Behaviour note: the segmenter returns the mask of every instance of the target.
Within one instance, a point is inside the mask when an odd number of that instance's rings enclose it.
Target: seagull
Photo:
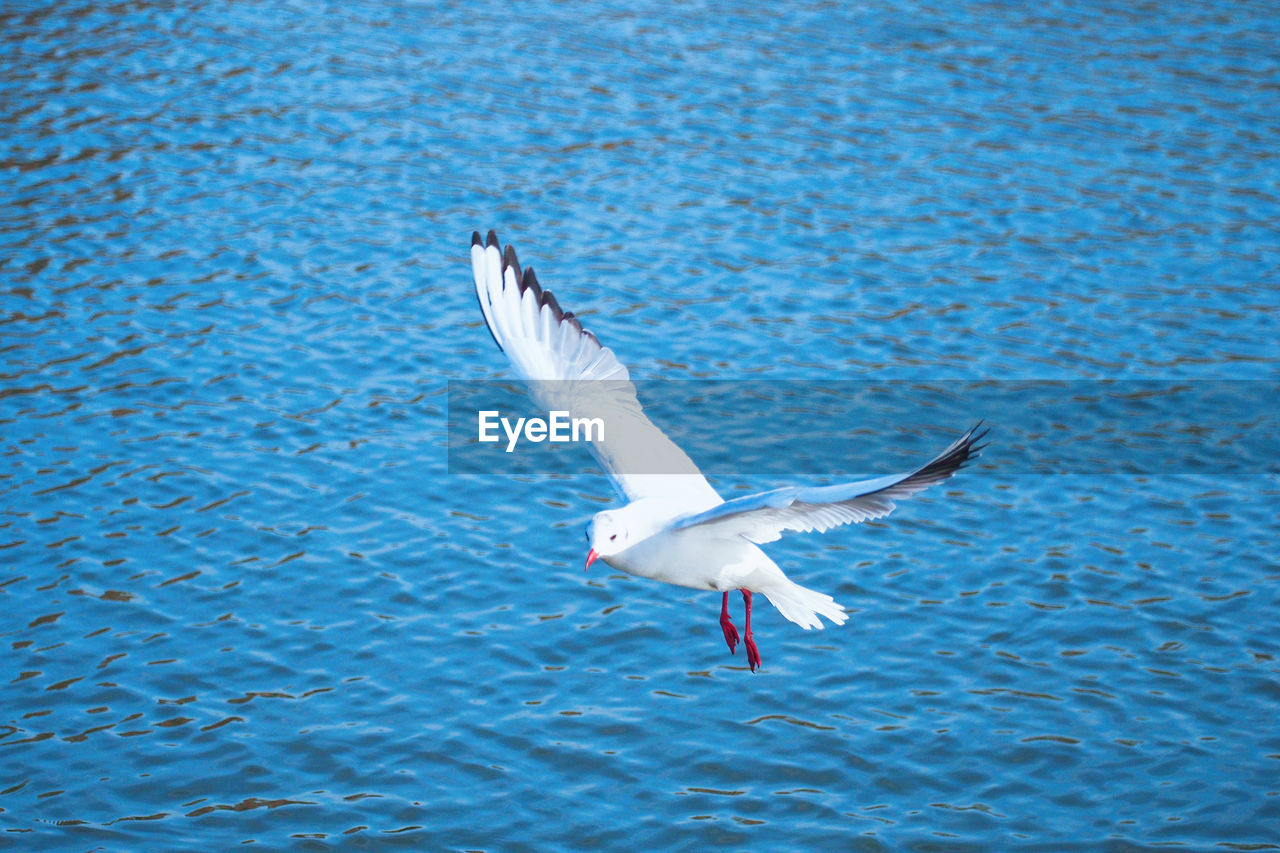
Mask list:
[[[473,231],[471,257],[476,293],[487,328],[539,405],[572,413],[606,413],[607,434],[594,437],[589,447],[626,505],[594,514],[585,531],[589,544],[585,569],[598,559],[625,573],[690,588],[722,592],[720,627],[732,655],[741,639],[753,674],[762,664],[752,629],[752,595],[761,594],[788,620],[806,630],[823,628],[821,617],[840,626],[849,616],[832,597],[794,583],[760,547],[793,532],[822,532],[837,526],[884,517],[902,500],[945,480],[979,454],[986,431],[976,424],[930,461],[909,472],[835,485],[791,486],[724,501],[684,452],[644,414],[626,367],[571,312],[563,311],[551,291],[542,289],[531,266],[523,271],[510,244],[502,252],[496,232],[490,229],[485,240]],[[746,622],[741,638],[729,615],[729,596],[735,589],[742,594]]]

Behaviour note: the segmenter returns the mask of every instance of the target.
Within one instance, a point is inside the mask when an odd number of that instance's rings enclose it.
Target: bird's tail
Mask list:
[[[830,596],[798,585],[788,579],[783,578],[761,590],[775,608],[787,619],[806,629],[824,627],[818,617],[822,616],[837,625],[843,624],[849,616],[837,602]]]

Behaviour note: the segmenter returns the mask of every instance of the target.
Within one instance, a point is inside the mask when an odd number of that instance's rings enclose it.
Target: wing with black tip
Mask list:
[[[476,292],[486,324],[498,347],[507,355],[516,373],[528,383],[534,402],[548,411],[567,411],[572,418],[600,418],[604,424],[604,439],[590,441],[592,450],[622,496],[630,500],[657,497],[689,512],[719,504],[721,499],[684,452],[645,416],[625,366],[570,312],[563,311],[552,293],[540,286],[532,268],[522,270],[511,245],[502,251],[496,233],[492,229],[483,241],[478,231],[472,234],[471,256]]]
[[[790,532],[821,532],[836,526],[883,517],[896,509],[896,503],[949,478],[978,454],[985,445],[977,444],[987,433],[978,431],[980,424],[969,430],[930,461],[912,471],[863,481],[820,487],[789,487],[737,498],[675,521],[672,526],[676,530],[701,527],[725,538],[738,536],[758,544],[771,542]]]

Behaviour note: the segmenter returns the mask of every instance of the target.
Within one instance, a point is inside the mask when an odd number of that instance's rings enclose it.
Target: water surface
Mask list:
[[[582,568],[581,521],[612,498],[599,476],[463,477],[446,473],[446,381],[509,377],[476,311],[466,254],[471,230],[494,227],[640,378],[789,380],[1275,382],[1280,20],[1267,4],[792,4],[721,6],[412,3],[6,4],[0,12],[4,206],[0,207],[0,836],[19,849],[606,849],[1270,849],[1280,837],[1278,481],[1242,467],[1035,473],[1002,462],[999,437],[980,463],[880,522],[769,547],[798,581],[833,594],[853,615],[842,629],[805,633],[762,606],[754,623],[766,666],[754,676],[722,645],[714,596]],[[725,493],[776,484],[748,471],[716,480]],[[1084,412],[1043,441],[1097,427]]]

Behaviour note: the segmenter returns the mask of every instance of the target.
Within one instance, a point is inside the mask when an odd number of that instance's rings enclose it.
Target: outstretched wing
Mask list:
[[[516,373],[526,381],[535,403],[548,411],[567,411],[570,418],[600,418],[605,426],[603,439],[593,434],[591,449],[621,496],[633,501],[653,497],[662,498],[674,508],[695,511],[720,503],[721,499],[685,453],[645,416],[625,365],[569,312],[564,312],[551,292],[541,288],[531,267],[522,271],[511,245],[501,252],[496,233],[491,230],[483,242],[478,231],[472,235],[471,258],[477,295],[486,324],[498,347],[506,353]]]
[[[757,544],[775,541],[788,532],[821,532],[836,526],[882,517],[897,507],[895,501],[907,498],[950,477],[986,446],[976,444],[988,431],[977,432],[981,424],[972,428],[931,461],[911,472],[851,483],[820,487],[789,487],[730,500],[705,511],[686,516],[673,523],[674,530],[702,526],[723,537],[739,536]]]

